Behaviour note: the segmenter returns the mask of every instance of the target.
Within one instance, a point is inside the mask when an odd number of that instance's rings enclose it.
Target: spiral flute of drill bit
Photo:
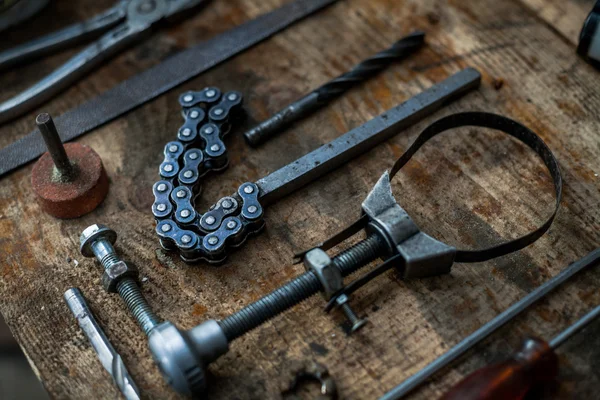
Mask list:
[[[403,60],[424,45],[425,33],[416,31],[396,42],[389,48],[380,52],[356,65],[349,71],[323,85],[297,101],[289,105],[252,129],[243,134],[250,145],[255,146],[263,142],[290,124],[306,116],[322,107],[358,83],[363,81],[384,69],[393,62]]]

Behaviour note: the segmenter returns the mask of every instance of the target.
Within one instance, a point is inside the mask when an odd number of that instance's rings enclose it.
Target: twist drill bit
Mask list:
[[[290,124],[306,116],[322,107],[358,83],[363,81],[379,72],[395,61],[403,60],[424,45],[425,33],[420,31],[415,31],[395,43],[389,48],[380,52],[356,65],[352,69],[318,88],[302,98],[284,108],[265,121],[243,134],[250,145],[255,146],[263,142]]]
[[[69,308],[73,314],[95,350],[104,368],[110,373],[119,389],[127,400],[140,400],[139,391],[129,374],[120,355],[115,350],[95,319],[80,290],[76,288],[70,288],[64,294],[64,298]]]

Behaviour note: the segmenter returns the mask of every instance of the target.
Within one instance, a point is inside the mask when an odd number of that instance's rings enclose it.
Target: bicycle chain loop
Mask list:
[[[178,252],[181,258],[188,264],[202,260],[215,264],[221,263],[226,259],[227,249],[240,246],[250,234],[257,233],[264,227],[263,208],[258,201],[259,189],[256,184],[249,182],[243,183],[234,195],[221,198],[203,215],[194,208],[195,198],[201,193],[201,179],[210,172],[222,171],[228,167],[227,151],[223,140],[243,114],[241,93],[234,90],[223,94],[217,87],[207,87],[198,92],[190,91],[182,94],[179,99],[181,105],[184,122],[177,134],[177,140],[167,143],[164,149],[164,159],[159,168],[160,180],[153,185],[154,202],[151,210],[157,223],[156,229],[161,245],[165,250]]]

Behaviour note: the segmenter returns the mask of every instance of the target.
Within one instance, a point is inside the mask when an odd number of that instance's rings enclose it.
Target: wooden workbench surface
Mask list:
[[[209,398],[277,398],[298,365],[313,360],[328,366],[343,398],[364,399],[380,396],[573,261],[600,244],[600,122],[600,74],[575,55],[578,32],[593,1],[526,0],[496,1],[344,0],[140,108],[80,139],[100,153],[111,182],[109,195],[99,209],[82,218],[62,222],[42,213],[36,204],[30,183],[31,164],[0,180],[0,310],[52,398],[113,398],[119,394],[61,298],[68,287],[79,287],[147,398],[178,398],[163,381],[151,359],[146,340],[118,296],[102,291],[99,264],[78,254],[78,234],[91,223],[104,223],[119,232],[118,251],[141,269],[143,290],[157,314],[187,329],[207,319],[223,318],[302,272],[302,265],[292,265],[292,255],[338,231],[358,215],[361,202],[382,172],[405,150],[422,128],[443,115],[466,110],[494,111],[518,120],[538,132],[558,158],[566,182],[562,207],[550,231],[533,245],[510,256],[479,264],[456,264],[449,276],[403,282],[391,271],[375,280],[352,298],[354,308],[369,318],[370,324],[352,338],[344,335],[342,315],[323,313],[324,300],[317,295],[233,343],[230,352],[211,366]],[[466,66],[476,67],[483,75],[482,88],[266,210],[267,229],[233,254],[223,267],[189,266],[159,247],[150,210],[153,199],[151,191],[166,142],[173,139],[181,121],[178,93],[211,85],[243,92],[249,116],[245,128],[416,28],[428,32],[427,46],[418,54],[346,94],[326,108],[255,151],[245,145],[239,129],[226,140],[232,164],[226,172],[208,177],[199,206],[203,210],[221,196],[231,194],[242,182],[257,179],[364,122]],[[395,181],[394,195],[426,233],[461,248],[479,248],[522,235],[544,221],[551,211],[554,199],[551,178],[533,152],[504,134],[478,129],[464,129],[435,138],[401,171]],[[161,31],[113,59],[40,109],[0,128],[1,148],[32,130],[38,110],[58,115],[180,50],[281,5],[283,0],[214,1],[195,17]],[[600,270],[586,271],[487,340],[455,366],[412,395],[416,399],[433,399],[470,371],[507,354],[527,334],[551,337],[599,302]],[[548,398],[595,398],[600,380],[600,324],[596,324],[561,348],[562,377]],[[92,15],[111,6],[114,0],[90,2],[55,2],[39,16],[5,35],[4,48]],[[74,54],[75,49],[0,76],[3,99],[19,92]]]

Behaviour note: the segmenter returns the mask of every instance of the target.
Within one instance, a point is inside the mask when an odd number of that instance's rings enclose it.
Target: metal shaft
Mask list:
[[[128,308],[146,335],[161,322],[161,319],[154,313],[144,297],[143,293],[135,280],[131,278],[124,278],[117,283],[117,291],[126,304]],[[112,265],[120,260],[111,242],[104,238],[99,238],[92,243],[91,247],[96,257],[101,263],[105,270],[109,269]]]
[[[128,372],[121,357],[115,350],[102,330],[93,315],[80,290],[76,288],[70,288],[64,294],[64,298],[69,308],[95,350],[104,368],[110,373],[118,387],[126,399],[139,399],[139,391]]]
[[[360,155],[438,110],[450,102],[479,87],[481,75],[478,71],[472,68],[466,68],[418,94],[401,104],[372,119],[360,126],[348,132],[256,182],[260,189],[260,198],[261,204],[266,206],[309,183]]]
[[[552,349],[555,349],[561,345],[572,336],[580,331],[586,327],[590,323],[600,316],[600,306],[597,306],[583,317],[562,332],[551,340],[549,344]]]
[[[379,400],[395,400],[403,397],[422,384],[433,375],[454,361],[487,337],[513,319],[522,312],[583,269],[596,264],[600,259],[600,247],[579,260],[570,265],[557,275],[549,280],[477,330],[453,347],[447,352],[432,362],[415,374],[382,396]]]
[[[295,305],[307,299],[321,290],[321,285],[318,278],[313,272],[309,270],[276,290],[219,322],[222,329],[229,342],[241,336]],[[343,276],[349,275],[387,252],[387,244],[376,235],[370,235],[365,239],[339,254],[332,260]]]
[[[71,179],[75,175],[75,170],[68,157],[52,118],[48,113],[40,113],[36,119],[36,123],[41,134],[44,140],[49,153],[52,158],[61,178],[67,180]]]
[[[262,143],[294,122],[307,116],[311,113],[322,107],[355,85],[369,78],[387,67],[393,62],[403,60],[424,45],[425,33],[417,31],[396,42],[393,46],[370,57],[356,65],[349,71],[323,85],[297,101],[287,106],[260,124],[244,134],[249,144],[256,146]]]

